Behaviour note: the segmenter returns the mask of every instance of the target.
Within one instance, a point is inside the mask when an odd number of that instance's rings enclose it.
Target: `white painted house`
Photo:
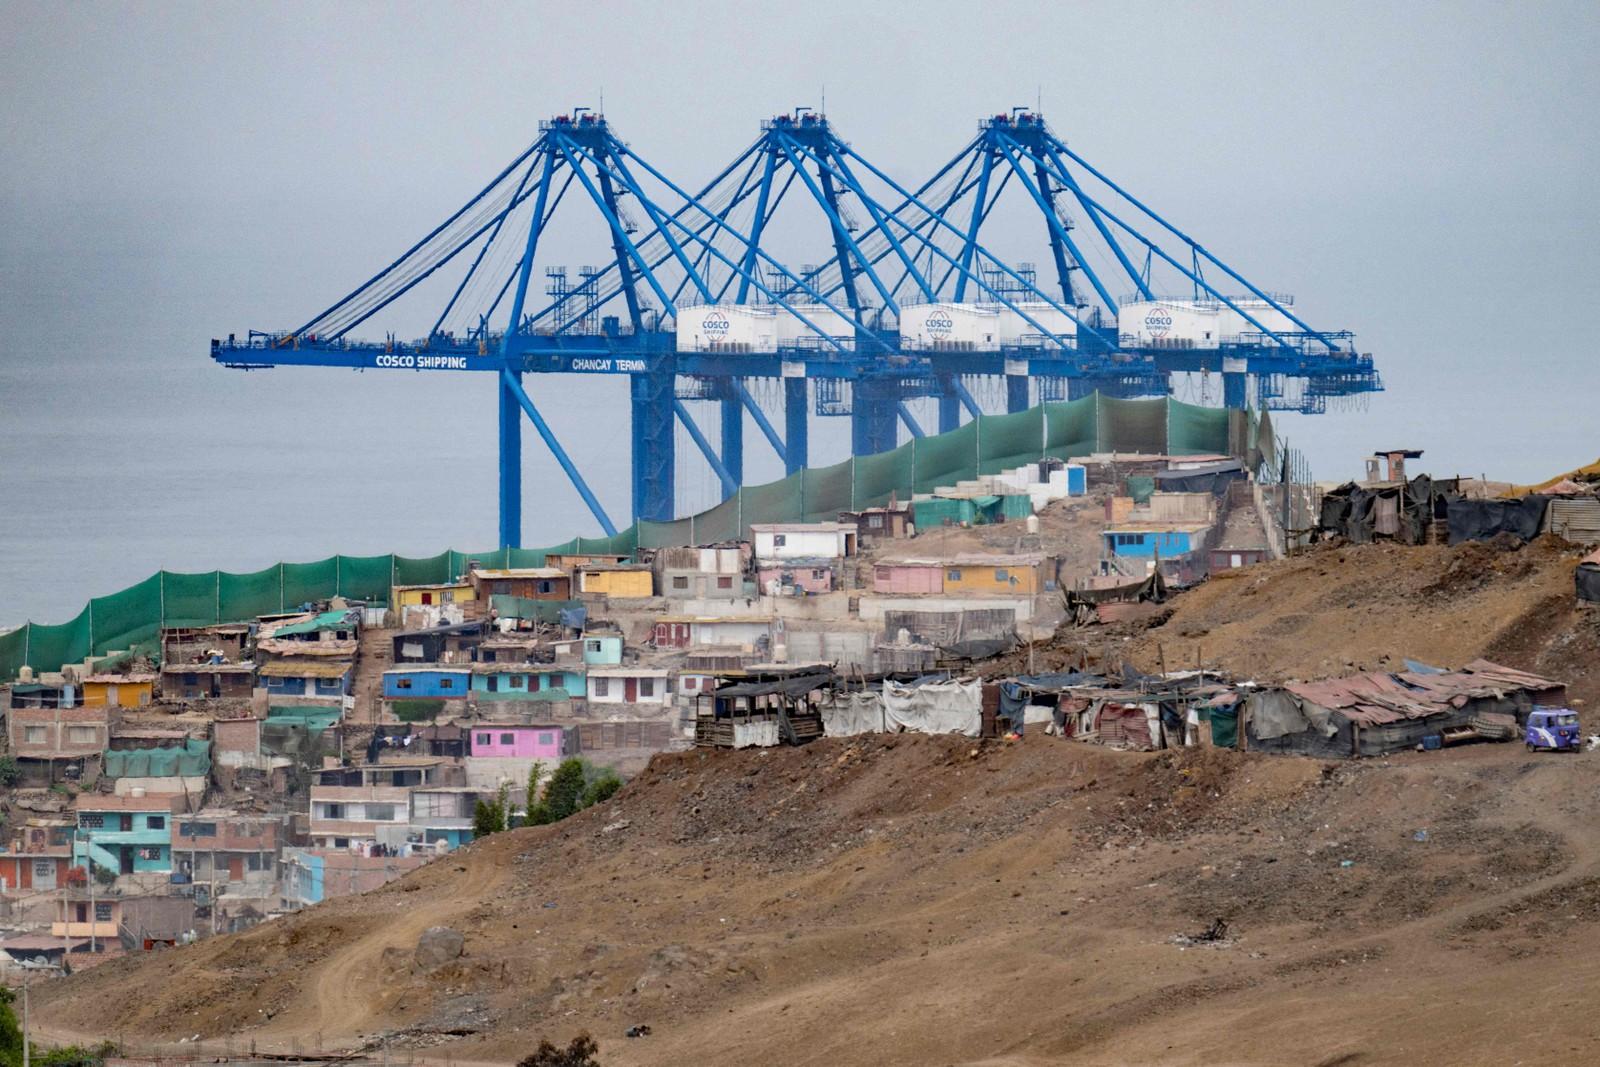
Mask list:
[[[590,705],[605,704],[663,705],[669,702],[668,670],[661,668],[615,666],[589,669],[587,680],[587,699]]]
[[[751,524],[754,545],[754,552],[758,565],[781,564],[789,561],[834,559],[856,554],[857,528],[852,524],[833,522],[804,523]]]

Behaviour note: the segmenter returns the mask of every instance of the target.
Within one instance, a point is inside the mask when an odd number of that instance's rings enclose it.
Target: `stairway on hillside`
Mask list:
[[[381,720],[382,704],[382,674],[392,666],[394,630],[371,627],[361,630],[352,689],[355,703],[351,718],[354,723],[375,724]]]

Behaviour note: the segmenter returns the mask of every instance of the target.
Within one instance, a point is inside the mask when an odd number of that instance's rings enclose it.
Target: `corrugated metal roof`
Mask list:
[[[1377,725],[1433,716],[1464,706],[1471,699],[1496,696],[1515,689],[1536,692],[1561,688],[1561,683],[1478,659],[1457,672],[1430,673],[1410,672],[1395,674],[1374,672],[1333,679],[1288,683],[1284,688],[1312,704],[1339,711],[1360,725]]]
[[[1588,544],[1600,542],[1600,498],[1593,497],[1553,498],[1546,509],[1545,529],[1575,544]]]
[[[281,660],[261,667],[258,673],[264,677],[299,677],[340,678],[351,670],[351,664],[344,662]]]

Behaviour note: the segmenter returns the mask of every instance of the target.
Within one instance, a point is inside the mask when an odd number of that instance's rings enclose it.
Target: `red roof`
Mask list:
[[[1461,671],[1436,673],[1406,672],[1395,674],[1375,672],[1313,682],[1288,683],[1284,688],[1305,700],[1322,707],[1337,710],[1356,723],[1368,726],[1429,717],[1462,707],[1471,699],[1499,696],[1509,691],[1542,691],[1562,688],[1563,684],[1478,659],[1466,665]]]

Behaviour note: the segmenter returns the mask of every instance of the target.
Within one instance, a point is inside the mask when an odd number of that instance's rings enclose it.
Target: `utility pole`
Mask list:
[[[86,845],[85,850],[87,878],[90,902],[90,928],[91,956],[98,952],[97,931],[97,915],[95,893],[95,884],[94,861],[92,853],[93,837],[90,833],[86,838]]]
[[[31,974],[31,963],[24,963],[23,992],[22,1061],[22,1067],[30,1067],[30,1026],[29,1003],[29,990]]]

